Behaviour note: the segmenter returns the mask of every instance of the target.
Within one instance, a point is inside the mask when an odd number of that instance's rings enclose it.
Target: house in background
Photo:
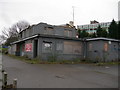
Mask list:
[[[8,53],[13,54],[19,56],[26,56],[30,58],[38,58],[41,60],[48,60],[52,58],[54,58],[57,60],[66,60],[83,59],[88,59],[94,61],[115,61],[120,59],[118,53],[119,55],[120,49],[120,41],[118,40],[106,38],[100,38],[84,39],[80,39],[76,37],[77,30],[73,26],[69,24],[56,26],[55,25],[51,25],[44,23],[39,23],[39,24],[31,26],[24,30],[19,33],[19,40],[15,42],[11,43],[11,46],[9,50],[10,52]]]
[[[98,21],[94,20],[95,21],[90,21],[90,24],[81,25],[77,25],[77,29],[80,29],[81,31],[85,31],[89,33],[90,34],[96,33],[98,27],[100,24],[101,28],[102,28],[107,31],[108,31],[109,25],[110,27],[111,22],[103,22],[99,23]],[[115,22],[118,23],[118,22],[119,21]]]

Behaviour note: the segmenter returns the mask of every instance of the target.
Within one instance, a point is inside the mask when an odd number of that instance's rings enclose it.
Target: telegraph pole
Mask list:
[[[74,6],[72,6],[73,10],[73,24],[74,22]]]

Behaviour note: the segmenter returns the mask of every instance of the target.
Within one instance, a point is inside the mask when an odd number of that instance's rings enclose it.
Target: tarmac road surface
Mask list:
[[[118,88],[118,67],[117,65],[101,66],[97,66],[90,64],[29,64],[12,58],[7,56],[3,56],[3,68],[7,71],[8,75],[8,83],[11,84],[14,78],[17,78],[18,80],[18,88]]]

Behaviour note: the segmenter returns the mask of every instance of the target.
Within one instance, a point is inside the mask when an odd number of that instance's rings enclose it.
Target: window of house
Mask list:
[[[50,52],[52,49],[52,42],[49,42],[43,41],[43,51],[46,52]]]
[[[72,36],[72,31],[70,30],[65,30],[64,33],[64,35],[69,37]]]
[[[53,32],[54,28],[52,27],[45,27],[44,29],[44,33],[47,34],[53,34]]]
[[[22,33],[19,34],[20,38],[22,38]]]
[[[24,32],[24,37],[26,37],[26,29]]]
[[[77,42],[73,42],[65,41],[64,44],[64,53],[67,54],[81,54],[81,44]]]
[[[108,43],[104,43],[104,51],[108,51]]]
[[[89,51],[92,51],[92,44],[90,42],[89,47]]]
[[[30,28],[29,30],[29,36],[33,35],[32,34],[32,30]]]
[[[77,45],[73,47],[73,53],[76,54],[81,54],[81,45],[77,46],[79,45]]]
[[[73,53],[73,49],[72,51],[73,47],[72,45],[64,44],[64,53],[67,54],[72,54]]]

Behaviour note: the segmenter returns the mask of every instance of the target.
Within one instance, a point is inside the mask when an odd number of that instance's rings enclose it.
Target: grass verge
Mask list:
[[[40,62],[37,58],[33,59],[30,59],[23,56],[17,56],[9,54],[6,55],[13,58],[14,58],[14,59],[23,61],[27,63],[34,64],[38,64]]]
[[[120,64],[120,62],[100,62],[96,63],[85,60],[75,59],[77,60],[66,60],[52,61],[43,61],[37,58],[33,59],[28,58],[23,56],[17,56],[8,54],[6,55],[15,59],[23,61],[27,63],[34,64],[92,64],[98,66],[112,65],[116,65]]]

